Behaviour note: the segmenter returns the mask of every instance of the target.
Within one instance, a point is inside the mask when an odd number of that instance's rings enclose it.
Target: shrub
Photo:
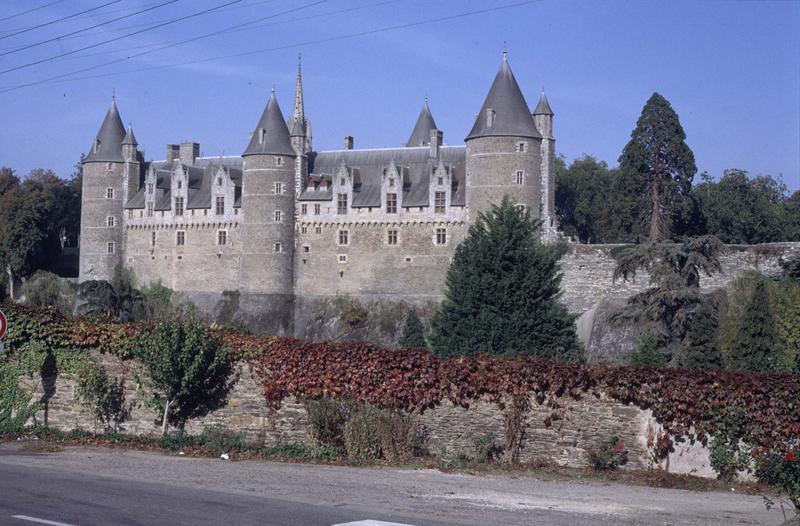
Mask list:
[[[747,449],[742,441],[742,429],[744,418],[741,413],[732,413],[718,416],[717,429],[709,444],[711,466],[717,473],[719,479],[728,482],[736,478],[737,474],[750,468],[750,459]]]
[[[104,371],[98,366],[91,364],[83,369],[79,375],[78,386],[78,395],[83,405],[87,407],[92,414],[96,422],[106,429],[110,428],[116,430],[120,424],[127,420],[130,410],[125,403],[124,378],[110,379]]]
[[[300,458],[323,459],[334,460],[340,457],[338,452],[329,447],[323,446],[314,448],[310,448],[306,445],[300,442],[288,442],[264,449],[262,453],[267,458],[272,457],[297,459]]]
[[[308,415],[311,434],[318,445],[331,448],[338,451],[345,451],[344,437],[346,424],[353,408],[353,402],[349,400],[341,400],[325,397],[319,400],[307,400],[305,404]]]
[[[173,432],[164,434],[158,439],[157,444],[159,448],[175,451],[188,447],[194,446],[196,442],[195,438],[188,434],[183,429]]]
[[[754,449],[752,454],[755,464],[755,475],[760,481],[773,486],[785,492],[789,500],[794,507],[796,513],[800,513],[800,442],[796,440],[790,443],[784,443],[773,448],[764,450]],[[772,504],[771,498],[766,500],[768,509]]]
[[[631,356],[631,364],[637,366],[664,367],[667,363],[667,359],[664,352],[660,352],[660,346],[657,338],[651,332],[646,332],[638,339],[637,349]]]
[[[627,463],[628,457],[628,451],[625,449],[624,440],[616,435],[612,435],[601,442],[598,448],[591,448],[587,449],[587,459],[591,466],[596,470],[613,470]]]
[[[475,436],[472,441],[475,451],[475,460],[479,463],[487,463],[500,457],[503,452],[503,448],[497,444],[495,433],[487,433]]]
[[[403,333],[399,343],[402,348],[426,348],[427,346],[424,335],[424,327],[417,313],[416,309],[412,307],[407,314],[403,329]]]
[[[425,433],[415,416],[406,414],[397,410],[385,410],[380,412],[377,423],[377,433],[379,438],[382,455],[388,462],[401,462],[423,454],[425,447]]]
[[[29,304],[35,306],[50,306],[55,308],[60,312],[67,315],[71,314],[74,297],[74,291],[72,286],[67,281],[52,273],[44,271],[38,271],[22,285],[22,292]]]
[[[351,413],[345,427],[344,442],[348,460],[355,463],[372,462],[381,458],[382,451],[381,444],[381,436],[379,430],[381,423],[381,411],[371,406],[357,406]]]
[[[226,429],[221,425],[217,424],[205,426],[197,440],[200,445],[209,452],[215,453],[219,453],[235,451],[242,451],[247,449],[246,435],[242,432],[237,432]]]

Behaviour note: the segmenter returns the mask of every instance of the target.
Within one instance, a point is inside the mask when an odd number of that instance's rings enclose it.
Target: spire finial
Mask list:
[[[298,53],[298,69],[302,68],[301,67],[302,61],[302,53]]]
[[[115,87],[112,87],[112,102],[115,102]]]
[[[427,106],[428,105],[428,101],[429,101],[427,93],[426,93],[424,97],[424,102]]]
[[[273,81],[271,89],[271,93],[274,95],[276,90],[275,88],[275,84]]]
[[[507,61],[507,53],[508,55],[507,47],[507,43],[504,39],[503,46],[503,60],[506,61]]]

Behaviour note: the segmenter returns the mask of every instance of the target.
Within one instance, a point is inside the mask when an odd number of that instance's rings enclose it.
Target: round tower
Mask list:
[[[296,153],[292,146],[289,131],[273,90],[272,94],[243,155],[242,208],[242,233],[241,288],[246,303],[254,303],[263,314],[264,332],[283,333],[290,332],[293,298],[294,209],[295,197],[295,163]]]
[[[124,255],[124,238],[123,215],[127,183],[126,176],[131,168],[123,155],[123,141],[126,134],[113,97],[112,101],[98,133],[82,163],[82,182],[79,281],[110,280],[114,273],[115,267],[122,264]]]
[[[542,136],[535,124],[530,111],[509,65],[505,52],[500,67],[470,133],[466,138],[466,200],[469,221],[474,223],[479,213],[487,211],[493,204],[499,204],[507,194],[516,204],[525,206],[535,218],[540,218],[541,159]]]

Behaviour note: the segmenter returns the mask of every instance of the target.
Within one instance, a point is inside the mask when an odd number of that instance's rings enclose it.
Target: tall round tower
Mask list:
[[[540,218],[541,158],[542,135],[538,130],[504,53],[500,67],[473,127],[466,139],[466,200],[469,222],[474,223],[480,212],[485,212],[494,204],[499,204],[506,194],[515,202],[529,209],[532,217]]]
[[[293,302],[294,204],[295,200],[295,161],[296,153],[292,146],[289,131],[273,90],[272,94],[243,155],[242,210],[242,252],[240,280],[245,311],[258,312],[265,332],[290,333]]]
[[[124,248],[123,208],[127,188],[126,175],[131,168],[123,155],[123,144],[126,134],[113,97],[111,105],[88,153],[82,163],[82,181],[79,280],[110,280],[114,273],[115,267],[123,262]]]

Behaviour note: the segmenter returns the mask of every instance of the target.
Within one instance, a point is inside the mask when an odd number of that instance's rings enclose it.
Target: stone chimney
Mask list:
[[[344,149],[347,150],[352,150],[354,146],[354,140],[353,136],[345,136],[344,141]]]
[[[432,158],[438,158],[439,149],[442,145],[443,139],[443,132],[440,130],[433,129],[435,130],[431,130],[430,135],[429,156]]]
[[[166,161],[171,162],[179,158],[180,148],[179,150],[179,145],[175,144],[166,144]]]
[[[190,165],[194,165],[195,160],[199,157],[200,147],[199,143],[193,142],[183,142],[180,144],[179,153],[180,161],[184,164]]]

